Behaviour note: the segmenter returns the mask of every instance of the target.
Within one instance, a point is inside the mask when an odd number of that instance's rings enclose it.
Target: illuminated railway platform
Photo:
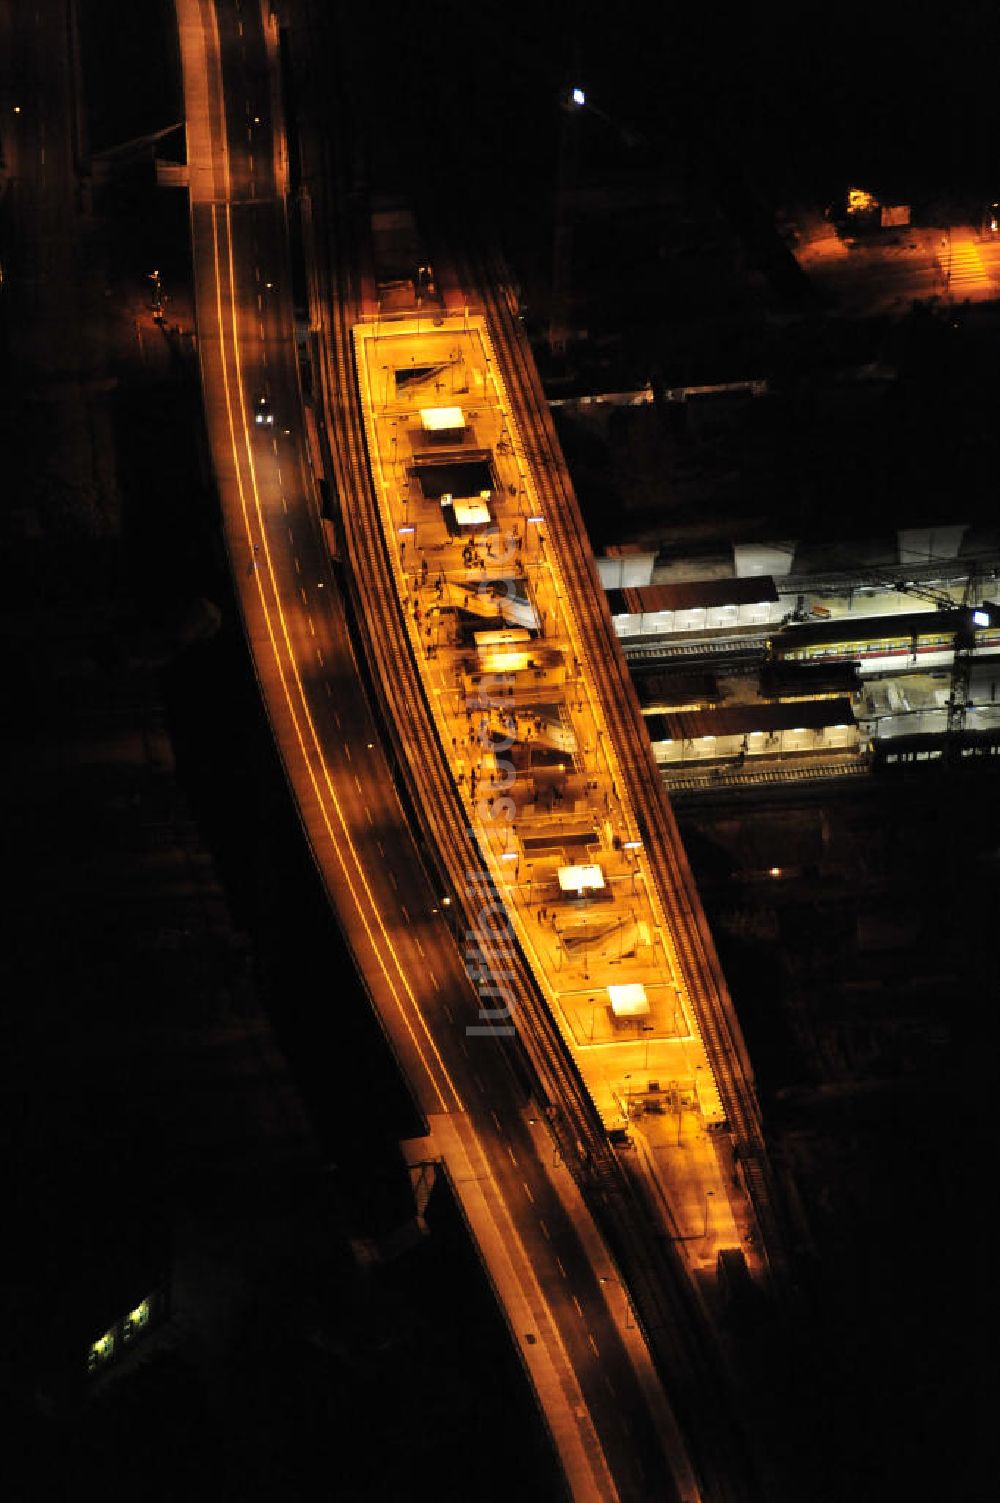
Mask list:
[[[676,1200],[700,1219],[708,1189],[713,1192],[713,1232],[722,1243],[740,1239],[739,1210],[730,1209],[731,1183],[714,1145],[725,1114],[668,919],[656,886],[588,661],[588,653],[547,528],[534,460],[516,423],[484,317],[443,315],[363,322],[354,328],[355,355],[372,475],[398,597],[444,752],[498,898],[607,1129],[628,1125],[633,1094],[689,1104],[688,1133],[674,1168]]]

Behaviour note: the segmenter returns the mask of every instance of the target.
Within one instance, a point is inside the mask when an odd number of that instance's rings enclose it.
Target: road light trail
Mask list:
[[[299,673],[281,601],[251,449],[239,349],[231,228],[231,208],[227,203],[225,213],[233,346],[245,452],[253,495],[253,505],[277,617],[291,669],[291,683],[282,658],[260,571],[255,571],[261,609],[284,697],[303,759],[346,884],[355,901],[367,937],[387,985],[442,1111],[463,1109],[461,1097],[447,1069],[404,972],[362,866],[330,775]],[[220,218],[215,204],[211,206],[214,244],[216,301],[225,398],[236,478],[248,546],[253,549],[254,531],[243,475],[225,347],[225,326],[219,246]],[[425,1042],[438,1068],[435,1074],[382,952],[370,921],[359,900],[359,891],[363,891],[385,946],[391,956],[413,1014],[419,1019]],[[324,792],[335,811],[339,832],[329,820]],[[350,852],[353,872],[344,858],[344,848]],[[450,1103],[438,1080],[444,1080],[450,1093]],[[316,757],[323,772],[318,777],[312,757]]]

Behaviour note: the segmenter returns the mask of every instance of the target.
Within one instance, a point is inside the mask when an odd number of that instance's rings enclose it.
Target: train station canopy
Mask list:
[[[420,416],[421,424],[425,432],[450,432],[463,429],[466,425],[462,409],[456,406],[446,407],[424,408],[420,409]]]
[[[850,699],[844,697],[772,703],[741,703],[693,711],[648,714],[645,718],[650,737],[653,742],[692,740],[709,737],[727,737],[792,730],[823,730],[828,728],[850,726],[856,722]]]
[[[779,601],[772,577],[764,576],[747,579],[726,578],[653,585],[641,588],[612,589],[607,591],[609,607],[612,615],[640,615],[746,605],[770,604]]]
[[[563,866],[558,869],[558,878],[560,889],[564,892],[579,894],[586,890],[601,890],[605,885],[602,868],[596,864],[581,865]]]
[[[488,502],[480,498],[466,498],[453,500],[454,517],[457,524],[462,527],[487,526],[492,519]]]
[[[650,1009],[644,985],[637,983],[612,985],[607,988],[613,1013],[616,1018],[625,1018],[644,1017],[649,1015]]]

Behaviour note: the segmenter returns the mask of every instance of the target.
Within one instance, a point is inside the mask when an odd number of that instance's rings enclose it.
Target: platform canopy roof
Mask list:
[[[461,526],[481,526],[491,523],[491,513],[488,503],[481,499],[467,499],[455,499],[453,503],[455,520]]]
[[[691,740],[712,736],[723,737],[782,731],[815,730],[854,725],[855,717],[850,699],[842,697],[773,703],[740,703],[701,710],[646,715],[645,720],[652,742]]]
[[[728,578],[699,581],[683,581],[637,588],[613,589],[607,592],[611,615],[637,615],[732,606],[770,604],[779,599],[771,576],[759,576],[745,579]]]
[[[428,432],[443,432],[458,430],[465,427],[465,420],[462,408],[455,406],[424,408],[420,409],[420,418],[423,429]]]
[[[613,1013],[616,1018],[644,1017],[649,1015],[650,1009],[644,985],[640,983],[609,985],[608,992]]]
[[[605,883],[602,868],[596,864],[581,865],[563,866],[558,869],[558,877],[560,888],[563,892],[580,893],[586,890],[604,889]]]

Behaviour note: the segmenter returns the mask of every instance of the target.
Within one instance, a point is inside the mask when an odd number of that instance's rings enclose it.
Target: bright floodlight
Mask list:
[[[574,105],[581,107],[585,104],[586,98],[584,90],[579,87],[574,87],[571,92],[571,100]]]
[[[991,617],[989,613],[983,610],[977,609],[972,612],[972,620],[974,625],[978,627],[986,627],[990,625],[991,621]]]

